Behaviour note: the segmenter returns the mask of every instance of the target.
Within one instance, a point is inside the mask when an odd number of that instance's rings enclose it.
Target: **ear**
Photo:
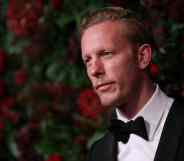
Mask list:
[[[141,45],[138,49],[138,64],[140,69],[145,69],[149,64],[151,60],[152,54],[152,50],[150,45],[148,44],[145,44]]]

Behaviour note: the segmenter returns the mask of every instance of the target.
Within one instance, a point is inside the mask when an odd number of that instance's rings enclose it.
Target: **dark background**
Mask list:
[[[99,100],[92,90],[86,76],[80,55],[80,45],[78,31],[80,20],[83,14],[88,10],[110,5],[127,7],[146,15],[145,10],[150,14],[150,18],[145,21],[145,25],[152,27],[155,41],[158,47],[158,51],[153,53],[153,60],[149,67],[152,78],[159,83],[165,92],[170,96],[184,98],[184,8],[184,0],[178,0],[100,0],[12,0],[0,0],[0,160],[7,161],[84,161],[90,144],[104,133],[105,121],[108,116],[100,105]]]

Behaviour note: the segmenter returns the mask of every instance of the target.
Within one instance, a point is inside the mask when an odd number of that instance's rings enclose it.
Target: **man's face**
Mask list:
[[[93,25],[85,30],[82,36],[81,41],[82,57],[84,62],[86,66],[87,73],[90,80],[94,89],[99,97],[101,101],[102,105],[107,106],[117,105],[121,105],[127,102],[127,101],[134,92],[140,80],[139,76],[140,70],[138,66],[136,52],[136,46],[129,42],[125,35],[123,37],[123,27],[126,31],[127,28],[125,24],[118,22],[105,21],[101,23]]]

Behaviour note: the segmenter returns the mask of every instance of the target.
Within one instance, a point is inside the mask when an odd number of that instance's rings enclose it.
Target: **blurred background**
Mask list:
[[[143,13],[143,6],[149,13],[151,18],[145,21],[145,25],[152,26],[155,40],[159,50],[153,54],[153,60],[149,67],[152,78],[157,81],[165,92],[170,96],[184,98],[184,8],[184,0],[79,0],[0,0],[0,160],[5,161],[85,161],[87,151],[92,143],[97,139],[103,135],[108,115],[104,111],[99,102],[98,98],[94,93],[86,76],[80,55],[80,44],[78,30],[81,17],[88,10],[110,5],[128,7]]]

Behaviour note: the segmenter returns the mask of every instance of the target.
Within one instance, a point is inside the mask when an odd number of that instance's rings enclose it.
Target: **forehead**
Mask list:
[[[128,27],[126,23],[126,22],[115,20],[117,21],[105,20],[107,21],[103,21],[96,24],[94,24],[85,29],[81,37],[82,40],[84,36],[84,35],[88,34],[92,32],[94,34],[96,32],[98,32],[99,35],[101,32],[101,34],[105,33],[108,35],[106,36],[111,36],[113,34],[124,34],[128,32]]]
[[[126,24],[118,21],[104,21],[106,22],[99,23],[92,26],[91,26],[84,31],[82,36],[81,39],[81,45],[82,53],[86,53],[89,50],[93,48],[104,47],[109,47],[120,44],[120,42],[125,41],[127,41],[127,35],[128,29]]]

